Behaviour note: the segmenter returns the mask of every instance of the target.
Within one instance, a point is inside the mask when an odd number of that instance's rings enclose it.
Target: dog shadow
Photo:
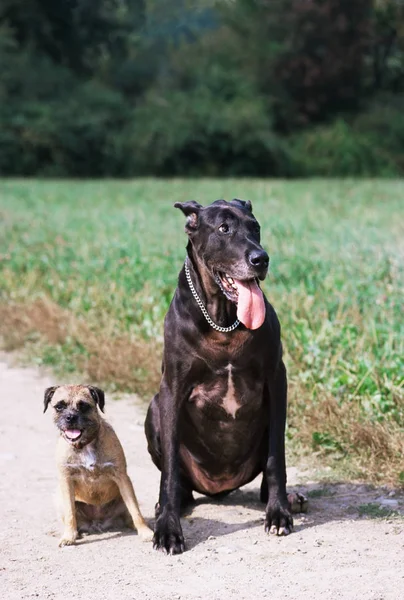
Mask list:
[[[76,543],[76,546],[80,546],[89,544],[100,543],[105,543],[112,539],[130,537],[139,537],[136,531],[129,528],[124,529],[109,529],[99,533],[85,533],[81,534]]]
[[[388,509],[389,503],[383,508],[379,508],[383,499],[389,500],[391,491],[385,488],[362,484],[320,482],[311,484],[288,487],[288,493],[297,491],[308,498],[308,512],[294,514],[294,533],[299,532],[334,521],[353,521],[365,518],[379,518],[397,514],[404,514],[404,492],[396,490],[392,498],[398,503],[398,510]],[[181,516],[181,521],[188,551],[211,539],[224,537],[242,530],[257,529],[257,536],[264,532],[265,506],[259,499],[260,489],[238,489],[223,497],[198,496]],[[78,545],[106,542],[111,539],[132,536],[137,537],[137,531],[130,529],[112,529],[99,534],[85,534],[78,540]],[[223,517],[230,517],[237,512],[237,522],[232,523],[228,521],[210,517],[208,513],[215,507],[229,509],[223,512]],[[150,519],[149,526],[154,527],[154,519]],[[240,517],[245,513],[246,519],[240,522]]]
[[[308,498],[308,507],[307,512],[294,514],[294,524],[293,533],[299,532],[331,522],[352,521],[368,518],[386,518],[399,514],[404,515],[404,492],[397,490],[393,491],[393,503],[389,502],[391,491],[385,488],[362,484],[340,482],[336,483],[319,483],[287,487],[289,492],[298,492]],[[261,503],[259,497],[260,491],[258,487],[254,489],[239,489],[220,499],[202,496],[198,497],[195,501],[182,516],[182,522],[188,551],[209,539],[223,537],[242,530],[257,529],[257,533],[264,529],[265,511],[265,504]],[[239,514],[235,523],[210,518],[203,515],[204,508],[209,506],[222,506],[238,510]],[[247,519],[240,523],[240,516],[245,511]],[[385,506],[380,503],[387,501]],[[251,519],[251,512],[255,513]],[[394,505],[393,509],[388,507]]]

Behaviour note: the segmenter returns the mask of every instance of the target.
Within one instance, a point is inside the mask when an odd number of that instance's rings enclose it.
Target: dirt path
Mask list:
[[[8,600],[32,598],[65,600],[188,599],[210,598],[208,600],[265,598],[290,600],[323,599],[399,600],[404,597],[404,522],[399,519],[382,520],[359,517],[358,505],[386,500],[403,510],[404,498],[397,494],[389,497],[386,490],[372,490],[353,485],[329,487],[328,497],[311,497],[311,511],[306,516],[297,518],[295,532],[287,538],[267,538],[263,530],[263,508],[258,502],[258,480],[219,503],[200,498],[191,514],[182,520],[189,551],[179,557],[168,557],[156,552],[131,533],[112,533],[84,538],[74,547],[59,549],[57,544],[60,528],[55,516],[52,497],[56,484],[54,457],[56,433],[49,414],[42,415],[43,388],[55,383],[32,369],[12,368],[0,360],[1,423],[0,428],[0,510],[2,524],[0,534],[0,595]],[[159,474],[148,457],[143,430],[144,407],[137,405],[134,398],[128,397],[117,402],[107,398],[107,415],[122,440],[140,504],[147,519],[151,520],[157,496]],[[303,476],[291,467],[289,471],[290,485],[296,485]],[[316,494],[316,483],[305,484],[300,489]]]

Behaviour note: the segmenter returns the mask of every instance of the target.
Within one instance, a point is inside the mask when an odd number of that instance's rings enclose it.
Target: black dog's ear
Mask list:
[[[198,218],[199,212],[203,207],[197,202],[192,200],[182,203],[177,201],[174,205],[175,208],[179,208],[187,218],[186,224],[185,228],[187,232],[191,232],[197,229],[198,225]]]
[[[252,212],[252,204],[249,200],[245,201],[236,198],[231,201],[242,205],[242,207],[247,209],[248,211]]]
[[[45,413],[52,398],[56,390],[59,386],[51,386],[53,387],[49,387],[45,390],[44,397],[44,410],[43,412]]]
[[[97,387],[89,385],[88,388],[92,397],[94,400],[98,405],[101,411],[104,412],[105,400],[105,395],[104,391]]]

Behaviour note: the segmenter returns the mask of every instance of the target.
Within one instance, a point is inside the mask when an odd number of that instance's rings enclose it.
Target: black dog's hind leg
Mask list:
[[[295,514],[298,513],[303,513],[307,512],[308,505],[308,501],[306,496],[299,492],[289,492],[287,496],[288,501],[291,512]],[[260,490],[260,501],[265,504],[267,504],[269,495],[268,490],[268,486],[266,473],[263,474]]]
[[[308,502],[307,497],[300,492],[291,492],[287,494],[287,498],[290,509],[293,514],[300,513],[306,513],[308,508]],[[260,491],[260,501],[265,504],[267,504],[269,495],[268,490],[267,477],[265,473],[262,478],[261,486]]]
[[[269,495],[268,492],[268,485],[266,472],[263,473],[260,489],[260,500],[262,503],[267,504]]]
[[[181,514],[186,513],[195,503],[195,499],[192,492],[192,488],[181,476],[180,483],[180,496]]]

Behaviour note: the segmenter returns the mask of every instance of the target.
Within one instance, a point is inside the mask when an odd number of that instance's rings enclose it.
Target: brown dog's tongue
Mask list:
[[[252,280],[247,282],[243,282],[239,280],[234,279],[234,284],[236,285],[238,292],[238,296],[237,317],[248,329],[256,329],[260,327],[264,321],[265,317],[265,306],[263,294],[256,281]]]
[[[70,440],[74,440],[80,436],[81,432],[80,430],[75,430],[71,429],[73,430],[65,430],[65,434]]]

